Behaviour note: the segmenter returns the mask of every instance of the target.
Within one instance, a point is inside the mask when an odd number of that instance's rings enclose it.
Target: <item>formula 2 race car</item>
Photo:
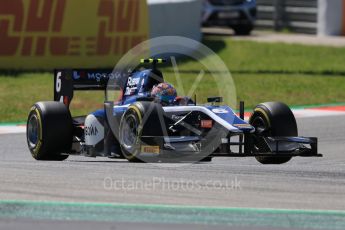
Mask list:
[[[139,70],[133,70],[125,78],[113,73],[112,70],[56,70],[54,75],[54,101],[48,102],[38,102],[33,105],[29,114],[27,124],[27,143],[33,157],[37,160],[47,160],[58,161],[65,160],[70,155],[80,155],[94,157],[124,158],[132,162],[174,162],[209,161],[214,157],[254,157],[262,164],[281,164],[287,162],[293,157],[297,156],[306,157],[321,157],[317,150],[317,138],[311,137],[299,137],[295,118],[288,106],[279,102],[269,102],[260,104],[256,106],[248,122],[244,120],[244,103],[241,102],[239,116],[227,105],[221,105],[222,97],[208,97],[208,104],[200,105],[190,98],[182,103],[176,100],[173,104],[163,105],[150,96],[150,92],[153,86],[165,81],[163,75],[157,68],[158,63],[164,62],[164,59],[144,59],[141,63],[151,63],[152,67]],[[122,92],[118,101],[110,100],[105,100],[103,108],[86,116],[72,117],[69,108],[75,90],[105,90],[110,87],[117,88]]]

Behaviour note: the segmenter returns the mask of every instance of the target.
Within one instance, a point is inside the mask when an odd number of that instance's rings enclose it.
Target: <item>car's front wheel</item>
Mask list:
[[[142,118],[143,116],[139,108],[134,105],[131,105],[122,117],[120,125],[119,134],[119,139],[123,156],[130,162],[142,162],[138,157],[140,151],[140,140],[142,128]]]
[[[297,124],[294,116],[292,112],[288,106],[283,103],[277,102],[268,102],[259,104],[255,107],[254,112],[250,118],[249,122],[256,130],[255,136],[271,137],[294,136],[298,136]],[[287,162],[291,160],[291,157],[287,156],[259,156],[255,158],[261,163],[264,164],[282,164]],[[260,138],[254,141],[254,147],[253,152],[264,152],[264,144],[259,142],[263,140]]]

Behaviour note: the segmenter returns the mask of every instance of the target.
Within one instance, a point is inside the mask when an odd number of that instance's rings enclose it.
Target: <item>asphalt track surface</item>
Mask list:
[[[299,136],[319,136],[319,152],[324,154],[324,158],[295,158],[285,165],[261,165],[252,158],[216,158],[210,163],[176,165],[168,164],[151,164],[129,163],[123,160],[115,160],[104,158],[71,157],[65,162],[39,162],[32,159],[27,148],[24,134],[0,135],[0,200],[6,203],[0,203],[0,229],[39,229],[54,223],[54,226],[63,228],[67,225],[72,228],[88,229],[95,225],[100,229],[130,229],[139,227],[143,229],[168,228],[202,229],[212,225],[213,229],[224,229],[228,226],[233,226],[237,229],[345,229],[345,146],[345,116],[327,117],[298,119]],[[67,203],[58,202],[73,202],[77,206],[82,202],[98,202],[100,206],[83,217],[68,218],[73,212],[65,207]],[[110,207],[119,210],[130,204],[141,204],[142,212],[136,213],[137,208],[133,207],[125,212],[125,218],[120,215],[111,219],[102,219],[114,211],[104,211],[107,203],[121,203],[125,205]],[[230,217],[242,213],[236,220],[260,220],[264,216],[268,223],[255,223],[242,225],[235,221],[231,222]],[[181,206],[189,206],[187,219],[172,221],[182,210]],[[10,200],[25,200],[34,201],[34,204],[11,203]],[[41,201],[51,201],[43,214]],[[178,205],[170,213],[169,208],[162,210],[163,205]],[[158,220],[142,224],[143,220],[137,216],[149,220],[153,216]],[[288,210],[286,214],[282,209],[305,210],[301,213]],[[66,214],[59,217],[54,215],[58,210]],[[218,216],[228,216],[227,221],[221,221]],[[83,228],[86,219],[90,217],[87,228]],[[195,209],[194,206],[203,206],[203,210]],[[81,208],[73,211],[82,215]],[[335,210],[335,213],[329,213],[325,210]],[[100,211],[93,216],[87,215]],[[321,210],[311,214],[312,210]],[[289,223],[284,223],[283,216]],[[34,220],[36,215],[40,221]],[[321,225],[316,220],[320,221],[325,225]],[[240,209],[230,209],[236,206]],[[72,220],[66,222],[60,220]],[[252,210],[247,208],[257,208]]]

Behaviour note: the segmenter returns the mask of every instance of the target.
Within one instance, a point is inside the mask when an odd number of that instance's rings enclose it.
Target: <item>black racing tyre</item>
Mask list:
[[[127,110],[123,115],[120,122],[119,136],[119,140],[123,156],[130,162],[143,162],[143,160],[138,157],[141,151],[141,136],[162,136],[162,129],[159,124],[159,113],[164,114],[163,110],[160,104],[153,102],[139,101],[141,102],[136,102],[129,106]]]
[[[200,162],[212,162],[212,159],[214,159],[210,156],[208,156],[200,160]]]
[[[237,25],[239,26],[234,26],[231,28],[235,31],[235,35],[243,36],[247,36],[251,34],[251,32],[253,29],[254,28],[253,25]]]
[[[121,149],[123,155],[128,161],[133,162],[141,162],[140,158],[135,157],[140,153],[140,139],[142,128],[142,122],[143,116],[141,112],[137,107],[132,105],[128,109],[124,114],[121,119],[119,133],[119,138]]]
[[[256,135],[267,136],[298,136],[298,131],[296,121],[294,116],[292,112],[289,107],[285,104],[280,102],[266,102],[258,105],[254,108],[254,112],[250,118],[249,123],[256,128]],[[277,156],[259,156],[255,158],[261,163],[264,164],[282,164],[290,161],[292,157],[288,157],[284,156],[283,157]],[[254,145],[255,151],[262,151],[260,144],[256,142]]]
[[[38,160],[55,161],[62,161],[68,158],[68,155],[63,155],[63,153],[68,153],[71,149],[73,138],[73,134],[72,117],[67,107],[63,103],[57,102],[38,102],[31,107],[27,122],[27,143],[30,151],[34,159]]]

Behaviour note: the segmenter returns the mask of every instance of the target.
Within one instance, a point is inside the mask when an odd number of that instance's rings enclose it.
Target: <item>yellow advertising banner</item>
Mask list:
[[[146,0],[0,0],[0,69],[43,69],[66,68],[87,68],[110,67],[115,66],[116,62],[130,49],[141,42],[148,39],[149,34],[148,15],[148,9]]]

